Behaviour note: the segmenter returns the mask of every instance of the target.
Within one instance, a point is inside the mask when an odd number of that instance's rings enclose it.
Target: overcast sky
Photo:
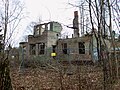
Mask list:
[[[73,18],[73,14],[74,10],[78,9],[76,8],[71,7],[73,6],[68,5],[68,2],[73,3],[77,2],[75,1],[77,0],[25,0],[26,7],[28,12],[29,12],[29,16],[33,21],[38,19],[39,17],[43,20],[41,21],[51,21],[49,20],[56,21],[66,23],[69,21],[71,21]]]

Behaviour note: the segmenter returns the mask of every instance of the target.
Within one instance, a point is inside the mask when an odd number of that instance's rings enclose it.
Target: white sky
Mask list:
[[[70,5],[66,4],[71,1],[65,0],[25,0],[25,2],[27,9],[30,14],[30,16],[31,20],[35,21],[34,20],[38,21],[37,20],[40,16],[43,21],[44,21],[48,20],[47,21],[51,20],[54,21],[63,22],[64,20],[64,23],[68,22],[68,19],[70,22],[70,18],[72,21],[73,17],[73,13],[75,9],[76,10],[75,8],[70,8]],[[71,0],[74,1],[76,0]],[[69,9],[66,9],[67,8]]]

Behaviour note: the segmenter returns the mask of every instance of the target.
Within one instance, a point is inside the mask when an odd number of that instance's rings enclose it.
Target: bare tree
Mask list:
[[[98,60],[102,62],[103,66],[104,77],[104,81],[105,83],[103,84],[106,84],[108,80],[108,73],[111,80],[112,81],[117,81],[118,79],[118,73],[119,75],[118,68],[118,60],[116,58],[116,47],[117,47],[115,43],[115,38],[113,34],[113,30],[115,29],[118,31],[116,31],[117,33],[120,29],[119,25],[120,19],[120,9],[119,0],[86,0],[84,1],[85,5],[87,3],[89,9],[88,13],[90,18],[89,17],[91,24],[89,24],[89,27],[91,27],[91,29],[94,34],[96,39],[97,45]],[[107,45],[106,40],[110,40],[111,45],[111,49],[113,49],[113,56],[112,61],[109,57],[110,52],[111,54],[111,50],[108,50],[109,47]],[[77,5],[69,4],[75,7],[82,8],[83,8],[84,4],[81,6],[82,5]],[[106,58],[103,58],[102,54],[105,53],[107,53],[103,55],[106,55]],[[83,0],[77,0],[80,2]],[[104,88],[105,90],[108,88]],[[85,23],[80,22],[83,24]],[[96,27],[96,31],[95,30]],[[97,31],[97,33],[95,32]],[[105,85],[104,87],[106,87]]]
[[[34,26],[38,23],[36,22],[29,22],[31,23],[27,26],[26,30],[27,28],[26,32],[29,36],[29,34],[33,34],[33,32]]]
[[[38,24],[41,24],[42,22],[42,18],[40,17],[38,17],[38,21],[33,21],[28,24],[25,31],[23,35],[24,35],[23,38],[22,42],[23,41],[27,41],[27,37],[25,36],[30,35],[34,33],[34,26]]]
[[[0,70],[0,89],[3,90],[12,90],[12,87],[10,75],[9,60],[8,61],[9,50],[7,50],[8,52],[6,53],[6,48],[10,49],[10,44],[12,36],[14,32],[18,26],[21,20],[24,18],[23,11],[24,8],[20,1],[16,0],[1,0],[0,3],[1,6],[0,7],[1,10],[0,15],[0,23],[2,28],[3,38],[3,48],[2,52],[3,51],[0,56],[1,56],[0,59],[0,67],[1,65]]]
[[[105,87],[108,87],[106,86],[108,82],[108,78],[112,79],[109,81],[117,81],[118,79],[118,62],[116,58],[116,52],[115,47],[116,49],[115,41],[114,37],[112,33],[113,32],[112,21],[114,20],[112,20],[114,16],[113,16],[114,14],[113,13],[117,11],[114,10],[112,11],[113,6],[114,8],[113,3],[115,1],[109,0],[90,0],[86,2],[90,3],[89,4],[90,17],[93,31],[94,29],[95,25],[94,21],[98,22],[97,23],[97,36],[95,36],[96,38],[97,43],[97,47],[98,57],[101,62],[102,60],[103,66],[104,82],[104,88],[105,90],[109,89]],[[105,41],[106,39],[110,39],[112,48],[113,48],[113,61],[109,58],[109,54],[107,53],[109,53],[107,43]],[[119,27],[117,26],[119,23],[119,21],[115,23],[118,28],[119,31]],[[106,55],[106,58],[103,57]],[[119,11],[119,10],[120,9],[116,10]],[[101,54],[105,53],[104,54],[104,55]],[[93,11],[94,13],[91,12]],[[109,32],[110,34],[107,33]],[[95,20],[93,19],[97,19]],[[119,15],[118,16],[119,18]],[[110,52],[111,54],[111,51]]]

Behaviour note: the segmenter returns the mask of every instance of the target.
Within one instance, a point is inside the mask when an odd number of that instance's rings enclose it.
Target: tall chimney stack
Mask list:
[[[74,33],[74,37],[79,37],[79,26],[78,15],[78,11],[74,11],[74,16],[73,23]]]

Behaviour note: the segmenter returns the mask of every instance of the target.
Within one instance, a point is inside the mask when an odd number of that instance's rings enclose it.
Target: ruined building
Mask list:
[[[67,37],[66,39],[62,39],[58,38],[59,35],[62,30],[62,25],[57,22],[50,22],[42,24],[37,24],[39,25],[34,26],[34,34],[28,36],[28,42],[21,42],[20,45],[24,50],[24,54],[24,58],[29,58],[37,56],[42,56],[51,57],[51,53],[55,53],[56,54],[56,58],[60,60],[69,60],[67,59],[76,60],[87,60],[89,61],[93,59],[91,58],[97,59],[96,55],[96,46],[94,47],[91,46],[93,42],[92,41],[94,37],[91,36],[93,35],[87,35],[80,37],[79,32],[79,26],[78,13],[76,10],[74,13],[73,26],[74,32],[71,39]],[[94,49],[94,52],[92,52],[92,49]],[[23,54],[23,51],[21,51],[22,52]]]
[[[78,13],[76,10],[74,13],[73,25],[72,30],[73,28],[74,32],[71,38],[67,37],[65,39],[59,38],[58,37],[62,30],[62,27],[60,23],[56,22],[50,22],[42,24],[37,24],[39,25],[34,26],[34,34],[28,36],[28,42],[21,42],[20,45],[22,49],[21,50],[22,53],[19,54],[24,54],[24,58],[28,58],[27,59],[35,57],[39,57],[40,60],[40,57],[44,56],[44,59],[48,58],[52,58],[52,56],[56,56],[55,57],[54,59],[61,60],[71,60],[80,61],[78,60],[85,61],[94,61],[98,60],[97,46],[97,42],[95,36],[95,32],[97,36],[97,30],[94,30],[94,35],[92,30],[91,32],[81,36],[79,34],[79,20]],[[111,45],[109,41],[110,40],[105,40],[106,44],[107,42],[108,50],[110,50]]]
[[[58,40],[58,36],[60,33],[62,29],[61,23],[60,25],[58,22],[47,22],[49,23],[39,24],[35,26],[34,27],[34,34],[32,35],[28,35],[28,42],[21,42],[20,45],[24,50],[24,53],[26,58],[30,58],[34,56],[45,55],[49,53],[45,50],[49,50],[50,52],[49,48],[50,50],[55,44],[56,46],[56,41]]]

